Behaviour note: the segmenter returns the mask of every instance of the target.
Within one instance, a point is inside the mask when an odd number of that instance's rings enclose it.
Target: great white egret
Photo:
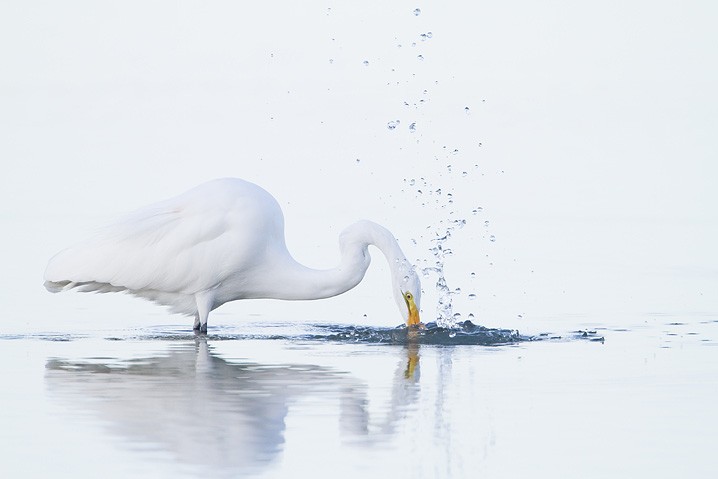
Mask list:
[[[170,307],[172,312],[194,316],[194,329],[206,333],[209,312],[227,302],[241,299],[262,298],[301,300],[328,298],[348,291],[361,281],[370,263],[368,245],[375,245],[388,260],[395,300],[408,326],[418,325],[421,289],[419,278],[391,233],[386,228],[364,219],[346,228],[339,236],[341,258],[338,267],[326,270],[312,269],[295,262],[285,245],[283,212],[275,198],[261,187],[241,179],[223,178],[202,184],[176,197],[150,205],[130,214],[115,224],[102,230],[94,237],[60,252],[50,260],[45,273],[45,287],[53,293],[75,288],[80,291],[113,292],[125,291]]]

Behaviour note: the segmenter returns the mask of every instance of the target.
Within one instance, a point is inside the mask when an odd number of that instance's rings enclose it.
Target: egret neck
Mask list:
[[[277,260],[273,266],[275,282],[284,286],[267,297],[286,300],[323,299],[341,294],[353,288],[361,282],[371,262],[368,246],[372,245],[379,249],[387,259],[392,279],[392,287],[397,303],[406,306],[405,317],[408,325],[419,324],[418,298],[406,293],[410,290],[420,291],[416,274],[413,267],[408,261],[392,234],[385,228],[366,219],[348,226],[340,235],[339,242],[341,257],[339,264],[335,268],[323,270],[309,268],[299,263],[287,253],[281,256],[274,256]]]

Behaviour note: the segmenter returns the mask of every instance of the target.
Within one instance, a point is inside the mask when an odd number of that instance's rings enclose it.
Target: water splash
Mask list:
[[[455,328],[457,325],[457,319],[453,311],[452,300],[452,296],[461,291],[458,289],[453,291],[448,287],[444,273],[445,257],[454,254],[446,245],[456,227],[461,228],[465,224],[465,220],[455,220],[451,225],[446,228],[443,234],[437,234],[432,241],[433,245],[429,250],[434,257],[435,261],[433,266],[423,268],[422,272],[425,277],[433,273],[437,276],[435,287],[438,293],[438,297],[436,313],[436,322],[440,327],[447,328]]]

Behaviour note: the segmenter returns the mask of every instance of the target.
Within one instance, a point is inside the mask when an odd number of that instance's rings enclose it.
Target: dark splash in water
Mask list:
[[[587,339],[597,341],[603,341],[603,337],[598,336],[595,331],[580,331],[573,333],[567,338],[561,336],[546,334],[534,336],[521,335],[517,330],[487,328],[473,323],[467,320],[451,328],[442,327],[433,322],[427,324],[420,328],[408,328],[404,326],[399,326],[395,328],[382,328],[355,326],[337,326],[327,325],[319,328],[323,331],[303,336],[302,339],[361,343],[449,345],[481,345],[486,346],[503,345],[542,340],[579,339]]]
[[[427,324],[420,328],[408,328],[404,326],[399,326],[395,328],[383,328],[356,326],[337,326],[329,325],[321,327],[317,333],[305,336],[304,339],[375,344],[407,344],[456,345],[499,345],[510,344],[532,340],[532,338],[520,335],[516,330],[486,328],[467,321],[452,328],[442,327],[433,322]]]
[[[238,340],[245,339],[331,342],[348,343],[404,345],[408,344],[443,345],[469,345],[486,346],[507,345],[528,342],[548,340],[568,340],[579,339],[603,342],[604,338],[593,331],[576,331],[567,335],[541,334],[533,336],[520,334],[517,330],[488,328],[471,322],[467,320],[451,328],[443,327],[432,321],[420,328],[408,328],[404,325],[391,328],[322,324],[307,325],[298,330],[295,324],[286,331],[287,325],[267,325],[259,331],[237,334],[220,326],[210,329],[207,338],[211,340]],[[165,339],[174,335],[168,334]]]

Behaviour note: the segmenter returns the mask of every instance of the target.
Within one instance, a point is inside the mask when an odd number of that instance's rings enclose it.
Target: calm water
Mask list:
[[[565,318],[552,324],[581,326],[544,335],[468,328],[451,335],[433,327],[410,341],[398,329],[266,322],[214,326],[207,337],[196,337],[186,325],[58,333],[6,334],[0,338],[0,362],[5,385],[0,405],[2,429],[0,475],[9,477],[338,477],[707,477],[717,466],[714,455],[718,426],[715,404],[718,397],[718,316],[694,315],[679,318],[656,315],[622,320],[623,328],[581,324],[580,318]]]

